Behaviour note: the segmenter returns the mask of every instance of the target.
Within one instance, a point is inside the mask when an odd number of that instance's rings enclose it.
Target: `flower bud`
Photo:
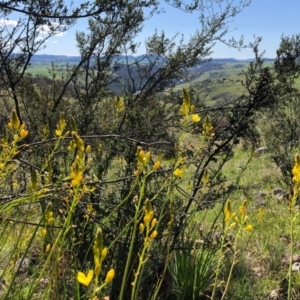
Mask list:
[[[19,128],[20,124],[20,121],[15,110],[13,110],[12,113],[12,120],[11,120],[13,128]]]
[[[108,252],[108,248],[107,247],[103,248],[103,249],[101,253],[101,258],[103,261],[106,257]]]
[[[140,233],[142,234],[144,231],[144,229],[145,227],[143,223],[140,223],[139,228]]]
[[[154,218],[151,223],[151,227],[154,228],[155,227],[157,223],[157,219],[155,218]]]
[[[154,230],[149,237],[151,239],[153,239],[157,237],[158,233],[156,230]]]
[[[98,263],[95,267],[95,275],[98,276],[100,275],[101,269],[101,265]]]
[[[106,276],[105,282],[106,284],[110,283],[113,279],[115,275],[115,271],[116,270],[113,269],[109,270]]]
[[[158,170],[160,167],[160,163],[161,165],[160,161],[158,161],[154,164],[153,169],[154,171]]]
[[[48,253],[50,252],[51,246],[52,245],[48,244],[45,249],[45,252]]]

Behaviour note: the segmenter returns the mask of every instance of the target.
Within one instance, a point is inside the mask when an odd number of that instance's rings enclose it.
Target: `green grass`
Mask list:
[[[225,199],[221,197],[219,202],[212,208],[206,208],[198,212],[192,217],[185,233],[188,242],[195,242],[198,246],[203,244],[208,236],[212,237],[204,251],[197,251],[197,257],[189,252],[183,254],[178,251],[175,260],[181,277],[186,272],[191,275],[190,257],[197,261],[197,267],[203,263],[203,269],[194,268],[196,273],[213,275],[206,268],[214,268],[218,259],[222,259],[220,274],[220,289],[224,288],[232,263],[234,267],[228,293],[224,300],[252,299],[266,299],[268,294],[276,288],[282,286],[288,271],[288,257],[291,250],[291,239],[289,199],[286,195],[279,196],[274,193],[275,189],[282,189],[283,194],[288,194],[290,190],[280,182],[280,171],[272,161],[270,152],[256,157],[250,149],[245,149],[239,144],[235,149],[233,158],[224,165],[223,173],[227,178],[226,186],[235,185],[239,188],[230,195],[233,210],[239,217],[239,209],[243,202],[247,199],[246,213],[249,217],[249,223],[253,225],[253,229],[251,233],[243,231],[237,245],[237,260],[233,261],[233,246],[230,239],[237,234],[236,229],[229,230],[231,235],[226,236],[226,251],[222,248],[209,260],[204,259],[212,253],[207,250],[216,244],[218,246],[220,242],[216,236],[223,232],[223,206]],[[242,90],[240,83],[241,78],[240,73],[242,68],[236,68],[234,64],[226,64],[223,70],[211,72],[209,79],[207,73],[201,78],[195,79],[194,83],[198,88],[206,103],[214,104],[217,99],[223,94],[230,96],[241,94]],[[10,247],[18,254],[22,255],[28,240],[17,240],[21,237],[32,236],[30,226],[26,227],[17,223],[9,224],[6,228],[2,222],[0,231],[8,237],[7,241],[2,241],[0,253],[0,272],[2,268],[1,264],[7,265],[5,258],[11,251]],[[295,254],[300,250],[300,244],[296,241],[300,240],[300,221],[299,217],[295,219],[294,246]],[[121,159],[112,161],[112,171],[107,175],[113,179],[117,179],[116,170],[127,167]],[[33,74],[47,74],[47,69],[41,65],[34,65],[29,71]],[[300,279],[295,276],[294,281],[294,299],[298,299],[298,291],[300,284]],[[188,133],[183,142],[187,144],[191,142],[199,146]],[[195,280],[192,275],[190,281],[192,289],[196,290]],[[42,247],[42,237],[38,235],[37,247]],[[177,287],[181,286],[182,280],[178,277]],[[164,165],[172,165],[171,161],[164,161]],[[185,173],[194,174],[192,168]],[[29,231],[20,235],[22,229]],[[188,182],[183,182],[182,187],[186,186]],[[189,269],[184,269],[185,265],[189,265]],[[27,286],[22,292],[27,292]],[[30,221],[34,221],[34,215]],[[13,266],[11,261],[9,268]],[[177,87],[182,88],[185,84]],[[204,287],[210,289],[209,285]],[[300,84],[300,79],[296,84]],[[180,289],[176,291],[180,294]]]
[[[238,258],[227,299],[266,299],[266,295],[281,285],[288,271],[288,259],[291,245],[290,242],[289,211],[288,198],[274,195],[274,188],[282,188],[285,193],[287,191],[286,187],[282,187],[279,182],[280,172],[272,162],[268,153],[258,157],[253,156],[248,165],[247,163],[251,154],[251,150],[245,151],[240,147],[236,151],[234,157],[225,165],[224,172],[228,179],[228,184],[239,182],[239,189],[231,195],[232,210],[237,212],[243,200],[247,200],[246,212],[249,217],[249,221],[254,227],[252,234],[243,234],[238,246],[239,250]],[[201,227],[205,236],[211,229],[211,224],[222,209],[221,202],[212,209],[208,209],[199,213],[197,217],[199,221],[193,221],[193,227]],[[300,220],[298,218],[295,224],[295,239],[297,242],[300,238]],[[218,228],[222,228],[222,217],[217,222]],[[295,245],[295,253],[300,250],[300,246],[298,242]],[[242,169],[247,165],[247,166],[241,176]],[[226,266],[224,271],[226,275]],[[235,234],[234,230],[231,231]]]
[[[33,64],[28,68],[27,73],[31,73],[34,77],[35,76],[39,75],[48,77],[50,76],[49,72],[50,64]]]

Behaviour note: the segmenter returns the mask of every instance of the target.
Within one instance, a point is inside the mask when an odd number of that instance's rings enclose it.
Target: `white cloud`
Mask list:
[[[48,34],[50,33],[54,33],[56,37],[57,36],[61,36],[65,35],[65,32],[62,32],[58,30],[57,31],[53,31],[54,28],[58,26],[58,24],[56,23],[52,23],[53,28],[51,28],[47,25],[46,24],[39,26],[37,30],[42,34],[44,33]]]
[[[4,19],[0,19],[0,26],[16,26],[18,23],[18,21],[14,20]]]
[[[60,32],[56,34],[54,35],[56,36],[63,36],[67,33],[65,32]]]

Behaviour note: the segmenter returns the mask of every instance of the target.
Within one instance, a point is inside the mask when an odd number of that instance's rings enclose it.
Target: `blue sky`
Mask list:
[[[238,38],[243,35],[246,42],[250,42],[254,40],[253,36],[262,36],[261,50],[265,50],[265,57],[275,57],[281,34],[290,35],[300,33],[300,20],[299,16],[300,8],[300,0],[252,0],[251,5],[243,10],[229,25],[230,31],[228,38],[233,36]],[[138,54],[145,53],[144,43],[147,37],[154,33],[155,29],[159,31],[164,30],[167,36],[172,36],[177,33],[182,33],[188,38],[196,29],[200,29],[197,14],[186,14],[178,10],[173,8],[166,3],[162,3],[165,13],[157,15],[145,23],[143,30],[137,39],[142,43]],[[85,30],[87,27],[87,22],[81,19],[77,24],[63,35],[52,37],[46,44],[46,49],[39,52],[44,54],[67,55],[79,55],[76,47],[75,34],[76,30]],[[221,44],[217,44],[213,49],[214,53],[210,57],[217,58],[226,58],[233,57],[239,59],[253,58],[252,50],[246,49],[238,51]],[[82,2],[75,0],[74,4]]]

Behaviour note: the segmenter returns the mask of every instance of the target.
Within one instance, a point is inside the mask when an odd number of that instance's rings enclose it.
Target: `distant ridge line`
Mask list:
[[[80,56],[57,55],[48,54],[36,54],[32,57],[31,62],[34,63],[48,63],[52,61],[54,62],[69,63],[67,62],[73,63],[80,62],[81,58]],[[244,63],[254,61],[254,59],[247,59],[225,58],[213,58],[209,61],[215,63],[244,62]],[[127,58],[130,63],[133,63],[136,58],[138,60],[141,59],[146,55],[133,56],[131,55],[127,57]],[[127,56],[121,55],[116,58],[117,60],[118,58],[121,62],[123,61],[124,62]],[[273,61],[276,59],[272,58],[264,58],[265,61]],[[164,58],[159,58],[162,59]]]

